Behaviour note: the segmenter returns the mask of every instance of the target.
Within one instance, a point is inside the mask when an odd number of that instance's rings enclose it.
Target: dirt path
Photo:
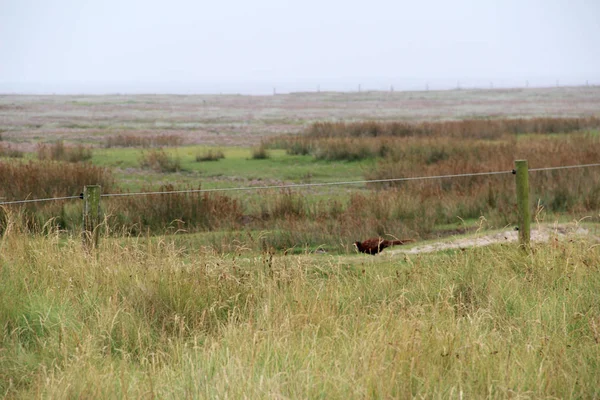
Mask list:
[[[389,251],[390,255],[426,253],[450,249],[464,249],[464,248],[485,246],[497,243],[503,243],[516,242],[518,239],[518,232],[513,230],[509,230],[490,234],[479,234],[471,237],[463,238],[458,238],[446,241],[427,244],[406,249],[397,248]],[[574,237],[592,236],[590,229],[574,224],[567,224],[543,225],[535,226],[531,231],[531,240],[534,242],[545,242],[553,238],[562,239]],[[600,241],[600,237],[593,235],[594,240]]]

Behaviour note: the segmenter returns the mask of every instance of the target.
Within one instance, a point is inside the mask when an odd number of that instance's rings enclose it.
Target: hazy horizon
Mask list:
[[[418,4],[403,1],[375,0],[366,5],[361,2],[334,0],[323,2],[312,0],[285,3],[272,0],[260,0],[250,3],[233,0],[227,3],[214,3],[171,0],[166,7],[163,2],[135,0],[125,1],[29,0],[0,2],[0,93],[46,94],[171,93],[175,94],[212,93],[266,94],[304,91],[435,90],[484,88],[577,86],[600,85],[600,1],[506,1],[499,3],[463,0],[451,4],[440,0],[425,1]]]

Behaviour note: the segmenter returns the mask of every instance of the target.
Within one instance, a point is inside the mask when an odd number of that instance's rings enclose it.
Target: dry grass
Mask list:
[[[361,255],[349,257],[278,256],[253,254],[240,247],[232,256],[220,257],[205,248],[180,249],[167,238],[118,240],[102,238],[97,256],[89,257],[77,237],[63,240],[55,233],[40,237],[20,234],[18,221],[12,220],[0,243],[0,272],[3,288],[0,292],[0,391],[8,398],[182,398],[358,398],[439,397],[490,398],[522,397],[592,398],[599,397],[600,305],[597,288],[600,284],[600,254],[597,246],[585,241],[558,242],[537,246],[532,254],[523,253],[515,247],[491,247],[446,254],[428,255],[390,260]]]
[[[114,135],[106,137],[105,142],[105,148],[120,147],[140,147],[144,148],[153,147],[175,147],[183,145],[184,140],[182,136],[177,134],[146,135],[123,134]]]
[[[59,141],[53,144],[38,144],[36,151],[38,160],[50,160],[57,161],[76,162],[87,161],[92,158],[92,150],[84,145],[66,146],[63,141]]]
[[[23,158],[24,155],[23,151],[19,150],[8,144],[0,143],[0,157],[17,158]],[[1,138],[0,136],[0,140],[1,142]]]
[[[196,155],[196,161],[198,162],[213,161],[217,161],[225,158],[224,152],[222,150],[218,149],[208,149]]]
[[[108,218],[107,222],[113,231],[135,235],[148,232],[187,232],[208,231],[218,229],[234,229],[242,215],[242,208],[239,201],[223,195],[195,192],[190,193],[178,193],[119,197],[105,200],[105,213]],[[164,185],[158,191],[168,192],[177,190],[173,185]]]
[[[85,185],[96,184],[102,185],[105,191],[113,190],[115,183],[113,176],[110,170],[84,163],[70,163],[50,161],[33,162],[35,161],[23,162],[17,161],[13,162],[0,162],[0,197],[9,200],[19,200],[35,198],[56,197],[78,195]]]
[[[345,123],[341,122],[319,122],[311,124],[301,135],[276,137],[269,141],[269,146],[283,148],[290,154],[302,155],[311,154],[317,159],[333,161],[338,160],[354,161],[368,158],[385,157],[394,153],[402,152],[402,148],[408,145],[414,148],[420,145],[442,143],[446,146],[454,142],[464,144],[473,141],[495,141],[513,143],[518,135],[529,134],[545,135],[556,134],[570,134],[600,130],[600,117],[579,118],[484,119],[470,120],[430,122],[392,122],[370,121]],[[430,163],[440,161],[434,156]],[[395,160],[400,156],[395,155]]]
[[[111,172],[107,169],[98,167],[85,163],[69,163],[52,161],[28,162],[0,162],[0,201],[6,201],[73,196],[77,196],[82,192],[85,185],[99,184],[107,191],[115,190],[115,182]],[[10,209],[5,207],[0,208],[0,232],[4,232],[7,227],[7,213],[16,212],[22,219],[21,223],[29,228],[30,232],[42,232],[53,227],[64,229],[69,229],[75,232],[80,231],[82,210],[80,203],[76,200],[71,202],[55,201],[14,206]]]
[[[383,136],[396,137],[441,137],[481,139],[498,139],[507,134],[522,134],[526,133],[541,134],[564,133],[600,128],[600,118],[593,117],[573,118],[559,118],[537,117],[535,118],[467,119],[456,121],[422,122],[382,122],[376,121],[354,122],[347,123],[343,122],[320,122],[314,123],[305,131],[305,135],[312,138],[349,137],[379,137]]]
[[[261,142],[261,144],[252,148],[252,153],[251,155],[252,159],[258,160],[262,160],[270,158],[270,155],[268,150],[267,149],[267,144],[263,142]]]
[[[158,172],[171,173],[178,172],[181,168],[181,160],[176,156],[169,155],[164,149],[160,148],[143,152],[139,161],[141,168],[150,169]]]

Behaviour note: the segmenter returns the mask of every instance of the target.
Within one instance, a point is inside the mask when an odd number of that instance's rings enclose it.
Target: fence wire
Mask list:
[[[495,172],[487,172],[433,176],[411,177],[368,180],[346,181],[335,182],[313,183],[279,185],[257,186],[244,187],[226,188],[197,189],[174,191],[163,191],[149,192],[127,193],[101,194],[102,197],[131,196],[165,194],[196,193],[216,192],[227,191],[242,191],[272,189],[287,189],[311,187],[348,185],[357,184],[380,183],[405,181],[422,180],[462,177],[507,174],[509,174],[513,171],[497,171]]]
[[[72,199],[79,199],[82,197],[80,196],[67,196],[65,197],[44,198],[38,199],[30,199],[11,201],[0,202],[0,205],[23,204],[28,203],[41,202],[52,201],[56,201]]]
[[[173,194],[196,193],[222,192],[229,191],[245,191],[275,189],[290,189],[312,187],[334,186],[377,183],[386,183],[408,181],[442,179],[481,176],[501,175],[514,173],[514,169],[513,170],[498,171],[456,174],[428,176],[410,177],[382,179],[329,182],[280,185],[254,186],[226,188],[196,189],[169,191],[137,192],[131,193],[113,193],[101,194],[101,197],[117,197],[132,196],[155,195]],[[67,200],[83,198],[80,196],[67,196],[62,197],[35,199],[30,199],[0,202],[0,206],[5,205],[21,204],[39,202]],[[595,167],[599,167],[600,163],[587,164],[552,167],[534,168],[527,170],[531,172],[547,171],[556,170]]]

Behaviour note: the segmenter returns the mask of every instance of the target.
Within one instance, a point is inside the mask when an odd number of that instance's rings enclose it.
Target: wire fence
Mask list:
[[[114,193],[101,194],[101,197],[115,197],[134,196],[157,195],[171,194],[202,193],[234,191],[249,191],[273,189],[291,189],[313,187],[333,186],[396,182],[426,180],[458,178],[467,177],[515,174],[515,170],[507,170],[503,171],[497,171],[442,175],[381,179],[345,181],[314,183],[309,183],[278,185],[253,186],[226,188],[196,189],[165,191]],[[5,205],[24,204],[29,203],[78,199],[83,199],[82,195],[77,196],[73,196],[7,201],[0,202],[0,206]],[[594,163],[590,164],[586,164],[552,167],[532,168],[527,171],[534,172],[581,168],[600,167],[600,163]]]

